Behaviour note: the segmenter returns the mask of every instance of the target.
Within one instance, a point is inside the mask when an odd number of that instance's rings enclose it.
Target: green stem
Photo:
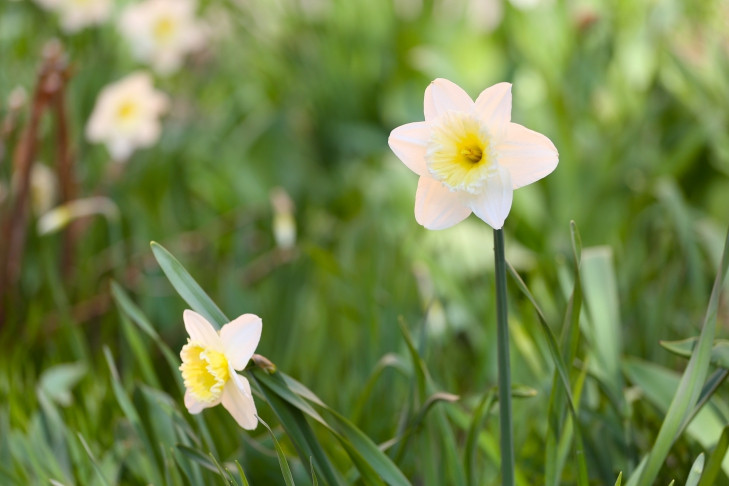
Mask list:
[[[499,229],[494,231],[495,272],[496,284],[497,324],[497,344],[498,378],[500,433],[502,486],[514,486],[514,452],[512,432],[511,393],[510,361],[509,354],[509,336],[507,310],[506,285],[506,277],[503,230]]]

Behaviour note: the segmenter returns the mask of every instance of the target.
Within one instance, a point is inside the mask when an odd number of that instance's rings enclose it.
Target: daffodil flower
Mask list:
[[[424,110],[425,121],[406,124],[394,129],[389,138],[389,145],[398,158],[411,170],[420,176],[415,199],[415,216],[418,223],[429,229],[445,229],[458,223],[473,213],[495,229],[501,229],[511,208],[513,190],[539,180],[553,171],[558,164],[558,153],[552,142],[543,135],[511,122],[511,83],[499,83],[484,90],[474,102],[459,86],[445,79],[435,79],[425,91]]]
[[[131,4],[122,12],[119,24],[120,31],[127,40],[135,57],[140,61],[150,64],[159,74],[169,74],[179,69],[186,54],[201,48],[205,41],[205,27],[195,16],[196,4],[195,0],[146,0],[141,2]]]
[[[262,328],[261,318],[252,314],[245,314],[225,325],[217,332],[205,318],[191,310],[185,310],[183,316],[185,327],[189,335],[188,343],[183,346],[180,354],[182,361],[180,368],[186,389],[184,400],[185,406],[191,414],[198,414],[204,409],[221,403],[228,411],[242,428],[249,430],[255,429],[258,423],[255,405],[248,380],[236,372],[244,369],[254,352],[260,339]]]
[[[117,161],[126,161],[137,147],[151,147],[159,138],[161,133],[161,124],[159,119],[168,108],[169,102],[166,95],[154,89],[152,77],[147,72],[135,72],[116,82],[105,87],[98,96],[95,106],[86,127],[86,136],[89,141],[105,143],[113,159]]]

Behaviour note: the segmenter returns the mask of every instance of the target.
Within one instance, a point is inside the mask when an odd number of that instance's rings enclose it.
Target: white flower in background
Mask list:
[[[251,358],[259,342],[262,330],[262,319],[252,314],[245,314],[225,325],[217,332],[205,318],[191,310],[185,310],[183,316],[185,326],[189,336],[187,344],[183,346],[180,354],[182,361],[180,368],[186,390],[184,401],[186,407],[191,414],[198,414],[204,409],[221,403],[227,409],[242,428],[249,430],[255,429],[258,421],[256,409],[248,380],[235,372],[244,369]]]
[[[137,72],[105,87],[98,96],[96,104],[86,127],[86,136],[89,141],[105,143],[113,159],[117,161],[126,161],[137,147],[149,147],[157,141],[161,132],[160,116],[167,110],[168,100],[166,95],[154,89],[151,77],[145,72]]]
[[[30,177],[30,192],[31,206],[35,214],[40,215],[50,210],[54,205],[57,199],[58,193],[58,184],[56,174],[47,165],[37,162],[32,165]]]
[[[203,28],[195,16],[196,4],[191,0],[147,0],[128,7],[123,11],[119,27],[122,34],[131,46],[134,56],[140,61],[151,64],[156,71],[163,74],[173,72],[179,68],[185,55],[201,47],[204,41]]]
[[[270,200],[274,211],[273,224],[273,230],[274,238],[278,247],[284,250],[290,250],[295,246],[297,229],[293,212],[294,210],[294,204],[287,192],[282,187],[275,187],[270,193]]]
[[[67,32],[72,33],[80,30],[88,26],[101,24],[107,20],[111,15],[113,4],[113,0],[35,0],[37,4],[46,10],[54,12],[59,15],[62,29]]]
[[[393,130],[389,138],[389,145],[400,160],[420,177],[416,194],[415,209],[416,222],[430,229],[445,229],[460,222],[473,212],[480,218],[495,229],[500,229],[511,208],[513,190],[539,180],[553,171],[558,164],[558,152],[550,140],[543,135],[511,122],[511,84],[499,83],[483,91],[475,102],[459,87],[446,79],[435,79],[425,91],[424,109],[425,121],[406,124]]]

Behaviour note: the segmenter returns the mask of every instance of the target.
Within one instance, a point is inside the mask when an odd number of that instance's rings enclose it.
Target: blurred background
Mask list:
[[[158,241],[174,254],[229,317],[250,312],[263,317],[263,336],[257,351],[302,382],[379,443],[392,438],[411,393],[407,353],[398,319],[409,328],[437,388],[462,397],[425,426],[398,464],[417,484],[453,484],[449,469],[425,472],[448,445],[436,432],[445,422],[460,445],[474,404],[496,381],[495,337],[491,229],[473,216],[450,230],[432,233],[417,225],[412,214],[417,178],[388,150],[387,137],[395,126],[423,119],[423,91],[436,76],[451,79],[474,97],[494,82],[513,82],[513,121],[549,136],[560,152],[560,164],[552,176],[515,192],[513,209],[505,225],[507,256],[540,302],[555,333],[559,333],[571,279],[570,220],[575,220],[583,241],[607,266],[596,278],[609,292],[593,296],[609,308],[620,363],[615,370],[627,404],[614,410],[601,390],[599,373],[585,384],[584,427],[597,446],[588,452],[594,484],[613,484],[619,471],[629,471],[651,445],[665,410],[647,388],[653,366],[670,375],[686,365],[658,343],[698,335],[729,220],[729,4],[721,0],[609,1],[569,0],[205,0],[192,8],[203,39],[184,52],[177,68],[162,70],[146,59],[120,25],[130,2],[118,0],[81,27],[52,1],[0,1],[0,212],[4,243],[3,320],[0,329],[0,476],[11,485],[64,477],[82,483],[91,467],[72,453],[43,466],[50,407],[69,430],[79,432],[121,483],[138,484],[145,476],[135,465],[134,436],[116,402],[102,348],[109,347],[127,391],[146,385],[169,392],[174,408],[183,408],[171,374],[156,367],[163,359],[149,339],[133,340],[109,292],[112,278],[126,290],[174,351],[186,341],[181,316],[185,307],[150,254],[149,241]],[[514,382],[536,389],[538,397],[515,402],[517,457],[522,480],[541,482],[547,398],[554,372],[533,310],[513,285],[510,292]],[[104,144],[87,140],[85,129],[103,88],[137,71],[145,71],[169,101],[158,141],[114,162]],[[220,439],[218,457],[239,459],[255,484],[280,481],[265,430]],[[712,445],[689,435],[676,445],[665,479],[684,477],[697,453]],[[51,99],[64,98],[65,109],[49,101],[34,123],[35,92],[42,66],[63,73]],[[496,439],[484,439],[483,485],[497,477]],[[17,216],[23,177],[27,174],[28,200],[25,217]],[[219,431],[229,425],[224,410],[210,410],[210,420]],[[94,197],[86,207],[53,212],[61,204]],[[598,346],[587,333],[579,355],[586,359]],[[31,144],[22,136],[32,125],[38,130]],[[30,167],[22,161],[30,145],[34,151]],[[306,475],[308,464],[295,464],[295,474]],[[270,411],[260,404],[260,414],[274,425]],[[151,370],[134,356],[147,352]],[[46,377],[63,363],[57,382]],[[729,409],[719,403],[718,424]],[[490,419],[490,434],[497,436],[496,419]],[[564,485],[574,476],[567,464]]]

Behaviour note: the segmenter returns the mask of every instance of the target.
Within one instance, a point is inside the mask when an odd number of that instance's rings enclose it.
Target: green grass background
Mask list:
[[[222,479],[176,446],[183,443],[222,462],[239,461],[251,484],[284,484],[270,435],[262,426],[250,434],[239,429],[220,406],[198,419],[187,416],[175,377],[154,341],[133,325],[110,297],[110,279],[118,281],[175,353],[186,340],[181,314],[185,307],[154,260],[148,242],[157,240],[175,255],[228,316],[251,312],[263,317],[263,336],[257,350],[380,443],[390,440],[425,400],[414,384],[416,375],[398,320],[409,330],[431,379],[429,389],[459,395],[455,403],[436,402],[401,451],[389,454],[414,484],[465,484],[469,479],[463,465],[467,431],[479,401],[496,382],[495,313],[491,229],[474,217],[443,232],[428,232],[413,221],[416,178],[387,148],[390,129],[422,118],[423,91],[432,78],[446,77],[475,95],[500,80],[514,83],[512,120],[549,136],[560,152],[560,165],[550,177],[517,192],[505,226],[507,256],[538,300],[554,333],[560,335],[573,278],[570,221],[574,219],[583,240],[584,330],[573,369],[576,384],[583,379],[579,414],[592,484],[613,484],[620,471],[629,476],[652,445],[686,361],[667,352],[658,342],[698,336],[729,221],[729,9],[726,1],[548,1],[526,11],[496,0],[497,20],[458,0],[203,1],[198,11],[213,25],[213,39],[176,74],[155,81],[173,100],[160,143],[135,154],[116,178],[110,178],[106,148],[86,142],[82,132],[101,88],[140,67],[112,23],[71,35],[60,32],[56,19],[28,0],[0,2],[0,115],[5,114],[9,92],[19,85],[31,93],[43,46],[52,36],[60,38],[74,67],[67,98],[80,195],[106,195],[120,208],[120,220],[92,219],[75,249],[72,276],[60,274],[61,235],[38,236],[31,218],[20,281],[13,291],[8,320],[0,332],[0,483],[48,485],[51,478],[66,484],[214,484]],[[531,303],[510,283],[513,381],[537,392],[514,403],[518,484],[545,483],[548,404],[555,370]],[[694,421],[673,447],[655,484],[684,483],[697,454],[711,451],[729,417],[726,387],[720,387],[702,422]],[[292,254],[283,259],[273,240],[270,190],[282,186],[294,200],[298,239]],[[498,484],[498,418],[491,412],[478,439],[474,484]],[[259,412],[280,440],[298,485],[311,483],[310,465],[300,460],[264,399],[256,396]],[[314,424],[314,430],[336,466],[352,483],[351,464],[338,443]],[[39,162],[53,164],[54,125],[48,116],[42,123]],[[12,184],[12,150],[18,142],[19,128],[10,138],[0,172],[6,189]],[[576,463],[569,454],[559,484],[577,484]],[[726,335],[727,301],[720,304],[717,336]],[[138,423],[120,403],[119,389],[139,415]],[[729,484],[723,471],[715,484]]]

